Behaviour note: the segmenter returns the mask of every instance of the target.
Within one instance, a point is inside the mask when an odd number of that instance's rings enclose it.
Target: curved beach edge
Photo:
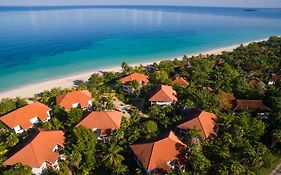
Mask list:
[[[104,70],[95,70],[79,73],[75,75],[67,75],[64,77],[57,78],[41,82],[34,83],[20,87],[14,88],[0,92],[0,99],[5,98],[12,98],[16,97],[29,98],[34,96],[34,94],[37,94],[44,91],[45,90],[49,90],[56,87],[66,88],[70,88],[73,87],[75,81],[79,80],[83,81],[87,81],[90,76],[94,73],[100,72],[101,71],[106,72],[110,72],[110,71],[114,72],[121,71],[121,68],[119,64],[118,66],[114,67],[105,68]],[[188,55],[185,56],[196,56],[200,54],[204,55],[211,54],[221,54],[223,51],[230,52],[241,45],[242,44],[237,44],[229,46],[228,46],[197,53]],[[130,66],[137,66],[141,64],[145,66],[150,64],[157,63],[164,60],[174,60],[175,58],[180,59],[182,59],[183,55],[181,56],[170,58],[164,58],[160,60],[156,60],[149,62],[130,64]],[[253,42],[260,42],[266,40],[270,38],[263,38],[265,39],[254,40],[246,43],[242,43],[243,45],[247,45]]]

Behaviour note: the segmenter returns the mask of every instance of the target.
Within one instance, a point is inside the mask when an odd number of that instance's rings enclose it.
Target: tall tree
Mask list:
[[[119,146],[113,143],[114,144],[110,144],[110,145],[107,152],[105,154],[102,160],[102,161],[108,169],[114,169],[121,166],[122,162],[124,159],[124,157],[120,154],[123,150],[122,147]]]
[[[74,128],[74,129],[72,134],[68,136],[67,151],[68,158],[69,157],[73,159],[75,157],[76,160],[74,162],[70,162],[70,166],[74,166],[73,164],[75,163],[75,166],[78,167],[77,170],[79,172],[88,172],[88,173],[95,169],[98,165],[95,154],[96,152],[97,139],[92,130],[82,127]]]
[[[73,108],[69,111],[68,115],[68,119],[67,124],[69,126],[71,126],[75,124],[81,119],[83,115],[81,114],[83,114],[83,110],[80,108]]]

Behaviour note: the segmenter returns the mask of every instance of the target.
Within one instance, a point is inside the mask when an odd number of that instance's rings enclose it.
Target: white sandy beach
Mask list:
[[[92,74],[99,71],[120,71],[121,69],[120,65],[116,66],[118,67],[109,68],[104,70],[95,70],[77,74],[78,75],[67,76],[42,82],[35,83],[21,87],[1,92],[0,93],[0,99],[4,98],[8,98],[21,97],[26,98],[33,97],[35,93],[36,94],[41,92],[45,90],[48,90],[55,87],[70,88],[73,86],[73,81],[78,80],[87,81],[91,74]],[[195,54],[187,54],[186,56],[198,55],[200,54],[204,55],[209,54],[219,54],[223,52],[221,51],[234,51],[232,50],[236,48],[241,44],[236,44],[238,45],[233,45],[216,49],[210,50]],[[145,65],[152,64],[153,62],[147,62],[143,63],[136,63],[129,66],[135,66],[140,64]],[[246,45],[252,42],[257,42],[267,40],[268,38],[265,39],[257,40],[245,43],[242,45]],[[175,57],[172,58],[166,58],[160,59],[163,60],[174,59]],[[184,56],[178,56],[180,57],[176,57],[176,58],[180,59]],[[159,62],[161,61],[159,60],[155,60],[154,62]]]

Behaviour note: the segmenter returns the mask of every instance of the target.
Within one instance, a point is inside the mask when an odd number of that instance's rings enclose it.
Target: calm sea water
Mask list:
[[[73,74],[84,71],[102,69],[107,67],[118,66],[124,61],[131,63],[142,62],[199,52],[267,37],[274,35],[281,35],[281,9],[258,9],[254,11],[248,11],[238,8],[211,8],[189,7],[132,7],[120,6],[118,7],[34,7],[30,8],[18,7],[0,7],[0,91],[68,74]]]

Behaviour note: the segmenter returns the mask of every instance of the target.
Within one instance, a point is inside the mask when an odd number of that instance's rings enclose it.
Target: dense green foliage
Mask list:
[[[120,128],[112,132],[110,137],[115,138],[109,143],[104,143],[98,140],[91,130],[81,127],[74,127],[85,115],[81,109],[72,109],[68,114],[55,104],[55,96],[63,92],[69,91],[72,89],[53,89],[33,98],[54,108],[50,122],[38,124],[41,128],[60,129],[66,131],[67,141],[65,153],[67,160],[61,163],[61,169],[57,174],[97,174],[101,172],[105,174],[144,174],[132,159],[132,153],[128,145],[141,141],[152,138],[163,132],[174,129],[177,124],[185,118],[184,111],[190,108],[198,108],[215,113],[219,118],[217,126],[218,130],[217,137],[207,142],[195,142],[191,139],[199,136],[192,129],[183,140],[188,147],[184,151],[187,160],[184,172],[177,170],[170,174],[193,174],[236,175],[253,174],[257,170],[263,167],[270,167],[274,156],[280,155],[281,145],[281,85],[280,81],[273,85],[267,85],[272,72],[281,75],[281,37],[273,37],[266,41],[239,47],[232,52],[224,52],[220,55],[213,55],[189,57],[184,56],[182,60],[169,60],[154,64],[149,69],[143,66],[131,67],[127,63],[122,63],[122,72],[107,72],[100,74],[93,74],[89,79],[88,83],[77,88],[90,90],[94,98],[93,105],[93,110],[110,110],[114,109],[113,101],[117,99],[136,107],[129,111],[130,117],[123,118]],[[175,105],[163,107],[156,105],[151,106],[147,101],[148,94],[153,86],[161,83],[172,85],[172,79],[176,76],[185,76],[189,82],[189,86],[185,88],[174,84],[173,88],[177,91],[178,101]],[[260,99],[273,110],[268,119],[260,119],[247,110],[235,115],[231,112],[233,102],[237,98]],[[132,72],[140,72],[148,75],[150,83],[135,93],[125,94],[118,79]],[[17,136],[5,129],[1,129],[0,143],[0,154],[5,158],[7,151],[19,141]],[[18,99],[1,99],[0,104],[0,116],[24,105],[25,101]],[[10,169],[1,168],[1,170],[11,174],[23,168],[18,165]],[[140,85],[134,82],[130,86],[137,90]],[[254,78],[260,81],[256,84],[251,84],[250,82]],[[24,168],[23,172],[29,170]]]
[[[14,99],[5,98],[1,99],[0,104],[0,116],[1,116],[16,109],[26,105],[27,103],[26,99],[23,99],[18,97]]]

